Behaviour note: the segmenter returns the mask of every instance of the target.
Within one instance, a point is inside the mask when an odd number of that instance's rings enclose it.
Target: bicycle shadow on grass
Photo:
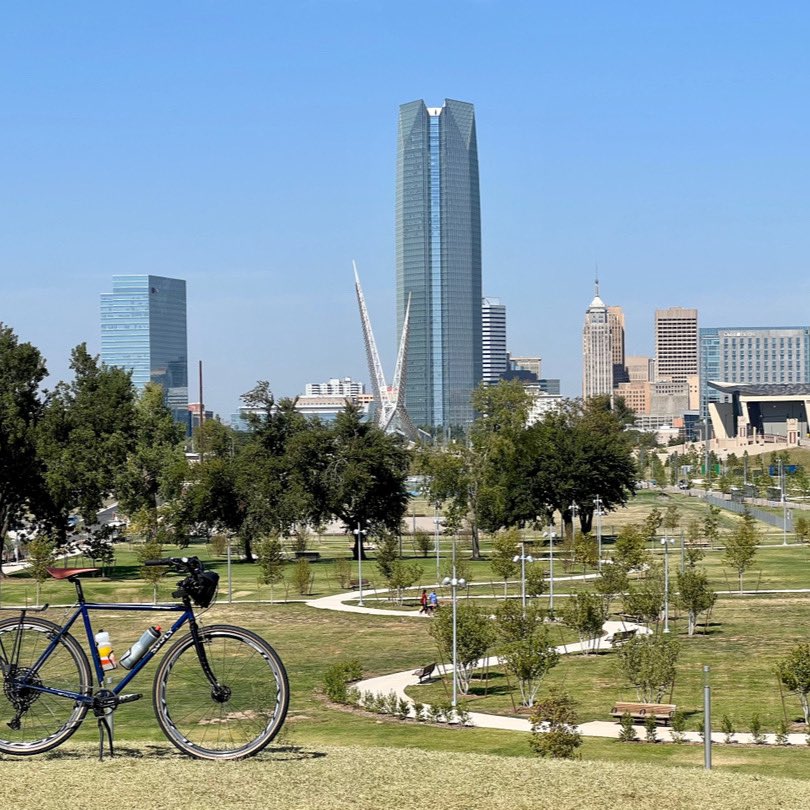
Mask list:
[[[194,759],[171,747],[150,744],[140,747],[136,747],[124,745],[116,746],[114,759],[148,759],[193,761]],[[290,744],[284,744],[268,747],[248,760],[302,761],[318,759],[327,756],[325,752],[313,750]],[[98,750],[87,749],[61,749],[43,753],[42,758],[49,761],[70,760],[98,760]],[[0,761],[19,761],[19,757],[2,755]],[[104,759],[109,760],[109,754],[105,751]]]

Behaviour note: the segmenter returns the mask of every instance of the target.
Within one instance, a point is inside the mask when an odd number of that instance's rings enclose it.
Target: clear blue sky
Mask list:
[[[653,309],[671,305],[698,306],[702,326],[810,322],[810,4],[803,2],[369,2],[81,2],[5,3],[0,15],[0,318],[42,349],[54,376],[66,376],[69,348],[82,340],[99,351],[99,293],[109,290],[113,273],[151,273],[188,279],[190,361],[206,362],[207,403],[226,416],[256,379],[268,379],[278,394],[295,394],[308,382],[346,374],[368,381],[352,282],[351,259],[357,259],[386,367],[394,362],[394,183],[397,107],[419,97],[436,106],[450,96],[476,105],[481,179],[485,293],[507,303],[510,351],[544,356],[544,375],[562,378],[564,393],[579,393],[581,326],[597,262],[606,302],[626,307],[628,353],[651,352]]]

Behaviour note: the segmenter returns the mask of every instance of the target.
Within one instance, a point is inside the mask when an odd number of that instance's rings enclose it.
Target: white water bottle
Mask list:
[[[110,634],[102,630],[95,635],[94,639],[97,647],[101,665],[104,671],[109,671],[113,670],[118,666],[112,648]]]
[[[121,666],[130,671],[140,660],[150,647],[161,635],[161,630],[160,626],[154,626],[147,629],[135,644],[134,644],[125,652],[120,661]]]

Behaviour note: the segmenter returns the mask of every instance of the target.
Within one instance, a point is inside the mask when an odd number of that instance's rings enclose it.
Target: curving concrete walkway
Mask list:
[[[350,600],[358,599],[358,591],[351,591],[306,601],[307,605],[314,608],[341,612],[400,617],[431,618],[417,610],[394,610],[344,604]],[[419,679],[410,669],[363,680],[353,685],[358,691],[388,694],[392,692],[408,703],[410,716],[414,716],[413,700],[405,691],[408,687],[419,685]],[[609,621],[603,625],[603,636],[583,642],[557,646],[556,650],[561,654],[581,653],[585,647],[590,651],[612,649],[612,635],[620,630],[635,629],[644,635],[652,632],[649,628],[632,623]],[[528,718],[505,716],[479,712],[469,712],[469,724],[478,727],[529,733],[532,725]],[[610,721],[590,721],[580,724],[579,731],[585,736],[618,739],[620,730],[619,723]],[[808,742],[806,734],[788,734],[789,745],[805,746]],[[673,742],[672,729],[660,726],[657,730],[658,739],[665,742]],[[733,743],[753,744],[753,735],[741,732],[733,735]],[[478,661],[477,668],[499,665],[500,660],[497,656]],[[698,731],[684,732],[684,739],[689,742],[702,742],[702,737]],[[712,744],[727,744],[723,732],[712,732]],[[364,597],[372,597],[388,592],[388,589],[364,590]],[[441,675],[452,673],[452,664],[440,664],[437,669]],[[776,734],[764,734],[765,745],[776,745]],[[643,725],[635,725],[638,739],[645,739],[646,731]]]

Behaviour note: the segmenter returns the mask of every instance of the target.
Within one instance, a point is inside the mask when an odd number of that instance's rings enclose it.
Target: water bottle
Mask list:
[[[112,648],[110,636],[108,632],[101,630],[95,635],[94,639],[97,646],[99,657],[103,671],[109,671],[114,670],[117,666],[117,662]]]
[[[135,644],[134,644],[125,652],[120,661],[121,666],[130,671],[140,660],[151,646],[161,635],[161,630],[160,626],[155,626],[147,629]]]

